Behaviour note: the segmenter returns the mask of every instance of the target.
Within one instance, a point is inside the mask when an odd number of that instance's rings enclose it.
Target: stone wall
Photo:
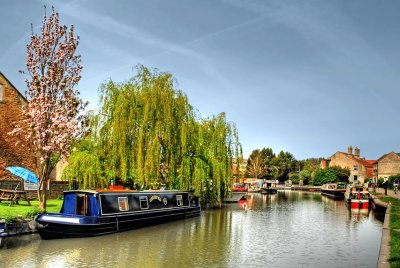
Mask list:
[[[26,104],[26,100],[24,98],[0,72],[0,86],[2,91],[0,103],[0,180],[17,180],[15,176],[12,175],[4,169],[8,166],[16,165],[25,167],[34,171],[34,162],[27,146],[17,138],[8,135],[8,132],[12,131],[14,123],[22,119],[22,106]],[[15,147],[17,140],[20,143]]]
[[[388,177],[392,175],[400,174],[400,157],[397,153],[392,152],[385,155],[378,160],[378,177]]]

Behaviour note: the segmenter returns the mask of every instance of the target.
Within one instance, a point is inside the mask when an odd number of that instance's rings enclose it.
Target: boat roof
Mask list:
[[[72,190],[64,191],[64,193],[87,193],[91,194],[104,193],[140,193],[138,192],[145,193],[171,193],[186,192],[188,191],[178,190],[146,190],[140,191],[136,190],[120,189],[122,190],[110,189],[104,189],[90,190],[86,190],[82,189],[84,190]]]

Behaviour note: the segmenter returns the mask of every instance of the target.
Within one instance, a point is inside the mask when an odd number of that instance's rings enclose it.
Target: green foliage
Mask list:
[[[309,158],[307,159],[298,161],[297,168],[301,170],[306,170],[310,172],[310,174],[314,174],[320,169],[320,165],[321,161],[323,158]]]
[[[241,158],[241,150],[235,125],[226,121],[226,117],[224,113],[205,119],[198,118],[184,93],[174,88],[174,80],[172,74],[152,71],[143,66],[139,66],[136,76],[124,83],[107,82],[100,87],[100,109],[98,113],[91,116],[91,132],[88,138],[82,143],[78,145],[76,150],[71,156],[70,163],[64,174],[65,178],[78,178],[80,187],[90,188],[107,186],[111,179],[120,183],[145,189],[155,185],[165,185],[167,189],[194,189],[196,194],[200,196],[203,203],[214,205],[219,205],[232,183],[232,158]]]
[[[385,196],[380,199],[384,202],[390,202],[391,204],[390,222],[389,227],[390,225],[390,256],[388,260],[390,263],[390,267],[400,267],[400,231],[399,233],[400,225],[400,199]]]
[[[322,169],[318,170],[313,180],[313,185],[316,186],[320,186],[326,183],[335,182],[337,182],[338,181],[334,170],[329,168],[327,169]]]
[[[253,151],[248,160],[247,166],[246,171],[247,169],[246,175],[251,177],[258,178],[273,179],[277,179],[281,181],[281,182],[287,180],[290,172],[296,171],[296,167],[297,161],[291,153],[282,151],[277,155],[274,154],[271,148],[264,148],[261,150],[257,149]]]
[[[258,179],[259,178],[263,175],[263,170],[265,173],[265,169],[264,160],[261,153],[259,149],[255,149],[257,150],[253,150],[248,159],[247,165],[246,168],[246,176]]]
[[[274,175],[275,178],[282,182],[288,179],[288,176],[290,172],[295,171],[296,161],[296,160],[292,154],[288,152],[280,151],[280,153],[273,159]]]
[[[31,210],[26,213],[25,213],[24,217],[27,218],[32,218],[32,220],[35,216],[40,214],[43,213],[43,210],[36,206],[34,206],[32,210]]]
[[[333,166],[326,169],[319,169],[316,173],[313,180],[313,185],[318,186],[322,185],[326,183],[335,182],[348,182],[348,178],[350,174],[350,172],[348,168],[342,168],[338,166]]]
[[[301,178],[299,174],[294,172],[295,173],[290,173],[289,178],[289,180],[291,180],[293,184],[299,184]]]
[[[311,172],[308,170],[302,170],[300,173],[300,179],[303,180],[303,184],[306,185],[308,185],[311,181]]]
[[[328,168],[332,170],[336,173],[335,174],[337,181],[342,182],[348,182],[348,179],[350,175],[350,170],[347,168],[343,168],[339,166],[333,166]]]
[[[98,151],[94,144],[89,137],[79,143],[75,147],[75,151],[71,155],[68,160],[68,164],[64,170],[62,176],[62,180],[68,180],[72,184],[72,179],[77,179],[78,181],[79,188],[86,189],[90,189],[103,188],[108,184],[108,180],[103,169]]]
[[[24,218],[32,218],[43,211],[39,207],[39,202],[40,201],[36,200],[31,201],[31,206],[29,206],[25,203],[21,201],[19,205],[14,205],[10,207],[8,202],[0,202],[0,219],[4,219],[8,222],[14,222],[20,214]],[[62,204],[62,200],[55,199],[51,199],[46,201],[47,204],[46,209],[47,212],[60,212]]]

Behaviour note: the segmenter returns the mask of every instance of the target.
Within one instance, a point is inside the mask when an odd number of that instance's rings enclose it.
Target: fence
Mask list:
[[[63,195],[63,191],[69,190],[69,183],[66,181],[52,181],[51,180],[48,194],[48,198],[55,198],[62,197]],[[24,183],[21,179],[21,181],[15,180],[0,180],[0,189],[17,190],[24,190]],[[37,199],[37,191],[35,190],[27,190],[27,195],[29,199]]]

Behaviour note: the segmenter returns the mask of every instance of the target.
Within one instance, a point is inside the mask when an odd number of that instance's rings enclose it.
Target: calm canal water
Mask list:
[[[382,225],[371,213],[348,210],[342,201],[334,201],[316,193],[281,191],[276,195],[249,194],[247,202],[240,204],[229,204],[220,210],[203,211],[203,216],[106,236],[90,238],[42,241],[38,235],[23,236],[7,240],[4,247],[0,251],[0,267],[215,267],[376,267],[380,245]]]

